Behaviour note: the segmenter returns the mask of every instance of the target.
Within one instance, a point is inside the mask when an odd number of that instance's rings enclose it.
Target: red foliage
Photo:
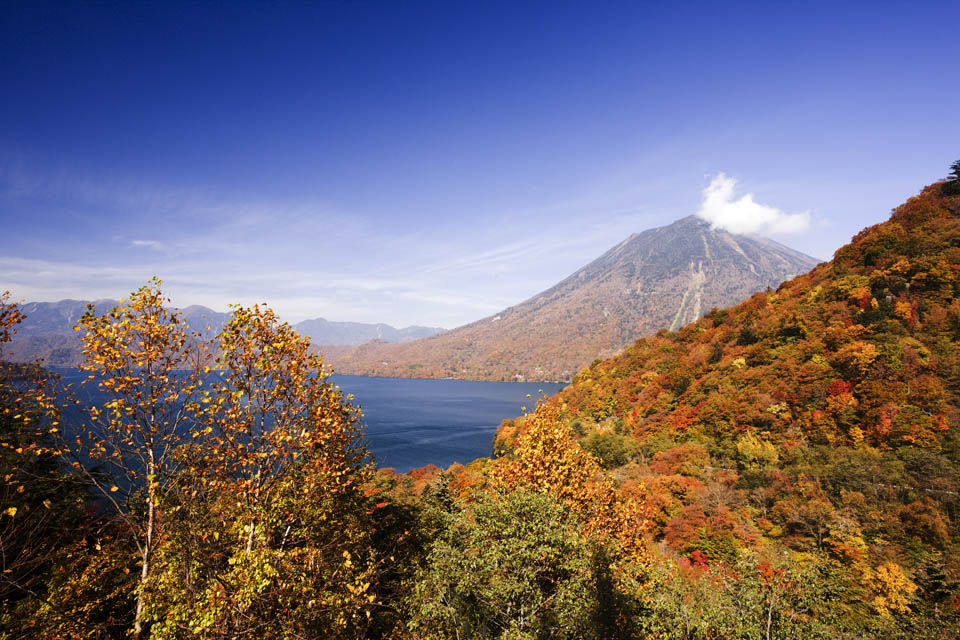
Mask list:
[[[837,380],[828,385],[827,391],[829,395],[834,396],[851,392],[854,386],[850,383],[842,380]]]
[[[668,545],[677,550],[682,550],[688,547],[690,543],[697,539],[700,529],[707,526],[708,518],[702,505],[692,504],[683,507],[677,516],[670,521],[664,531],[664,536]]]
[[[435,464],[429,464],[424,467],[413,469],[406,474],[416,482],[425,481],[429,482],[436,478],[442,471]]]
[[[690,555],[690,561],[692,566],[696,567],[709,568],[709,559],[707,555],[703,552],[699,550],[694,550]]]
[[[650,467],[654,472],[662,474],[678,474],[695,476],[701,474],[710,463],[709,453],[702,445],[690,442],[656,453]]]

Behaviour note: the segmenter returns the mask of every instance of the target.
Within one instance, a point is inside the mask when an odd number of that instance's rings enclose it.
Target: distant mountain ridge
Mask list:
[[[350,322],[335,322],[326,320],[322,317],[303,321],[294,325],[295,329],[302,335],[309,335],[313,344],[318,345],[358,345],[371,340],[380,340],[390,343],[398,343],[423,338],[442,333],[446,329],[413,325],[399,329],[383,323],[373,324]]]
[[[21,305],[26,318],[17,328],[17,335],[4,349],[4,357],[10,360],[24,362],[39,360],[50,366],[72,366],[81,360],[79,336],[73,329],[90,302],[70,299],[56,302],[31,302]],[[323,318],[303,320],[293,326],[300,334],[310,336],[313,345],[355,346],[371,340],[381,340],[387,342],[399,342],[426,337],[445,331],[441,328],[414,326],[398,329],[386,324],[329,321]],[[214,337],[229,319],[230,314],[216,311],[200,305],[192,305],[179,310],[192,331],[200,333],[206,339]],[[96,313],[103,313],[117,304],[117,300],[103,299],[93,302]]]
[[[819,261],[771,240],[762,237],[730,234],[695,216],[688,216],[667,226],[636,233],[551,288],[497,314],[439,335],[402,344],[374,342],[351,348],[340,347],[324,350],[327,358],[338,372],[368,375],[469,378],[495,380],[567,380],[594,359],[609,357],[638,339],[664,329],[676,329],[696,320],[712,308],[729,306],[813,268]]]

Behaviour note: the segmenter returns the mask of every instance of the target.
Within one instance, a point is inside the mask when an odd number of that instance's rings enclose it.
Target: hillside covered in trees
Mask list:
[[[949,181],[932,185],[894,211],[889,221],[864,230],[825,264],[771,292],[757,294],[737,307],[712,311],[696,323],[640,341],[618,357],[592,365],[537,411],[564,426],[615,479],[620,496],[640,500],[644,532],[661,561],[677,562],[668,590],[683,589],[701,637],[731,637],[708,619],[725,595],[707,595],[718,584],[733,607],[744,561],[764,573],[765,589],[789,579],[784,595],[798,596],[803,582],[784,577],[799,572],[818,582],[813,596],[824,609],[818,619],[877,636],[955,637],[960,563],[960,298],[960,173]],[[531,427],[531,416],[501,426],[497,448],[507,460]]]
[[[192,335],[152,281],[115,309],[81,317],[86,372],[99,395],[68,394],[50,373],[32,366],[4,364],[0,374],[0,638],[648,638],[654,640],[812,638],[954,638],[960,630],[960,299],[960,165],[954,179],[928,187],[808,274],[673,332],[662,332],[580,372],[568,388],[499,429],[493,459],[399,475],[375,467],[362,444],[362,416],[333,385],[309,342],[263,307],[237,308],[214,341]],[[18,304],[0,304],[0,347],[23,317]]]

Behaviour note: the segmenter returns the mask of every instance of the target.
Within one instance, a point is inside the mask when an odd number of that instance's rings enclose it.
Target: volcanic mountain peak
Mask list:
[[[688,216],[666,226],[636,233],[549,289],[505,310],[426,341],[418,340],[401,345],[369,344],[357,350],[329,350],[328,356],[338,370],[351,373],[497,379],[566,379],[595,358],[609,356],[643,336],[650,335],[662,328],[676,329],[700,317],[713,306],[727,306],[811,269],[818,261],[766,238],[731,234],[696,216]]]

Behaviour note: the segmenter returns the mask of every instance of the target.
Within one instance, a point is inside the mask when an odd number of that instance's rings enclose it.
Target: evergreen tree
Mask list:
[[[958,160],[951,165],[951,173],[948,175],[947,180],[943,186],[943,191],[944,195],[960,195],[960,160]]]

